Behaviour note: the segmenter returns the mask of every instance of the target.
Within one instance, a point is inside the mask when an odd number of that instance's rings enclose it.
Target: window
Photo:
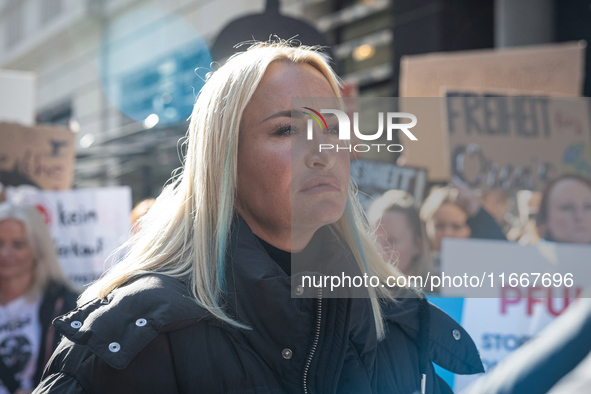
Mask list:
[[[41,0],[41,24],[46,24],[57,16],[62,10],[62,0]]]
[[[10,49],[16,45],[23,37],[23,20],[22,3],[18,1],[13,1],[6,6],[6,12],[4,17],[5,23],[5,48]]]
[[[69,123],[72,116],[72,106],[70,101],[68,101],[43,111],[37,115],[36,120],[37,124],[47,124],[69,128],[71,127]]]

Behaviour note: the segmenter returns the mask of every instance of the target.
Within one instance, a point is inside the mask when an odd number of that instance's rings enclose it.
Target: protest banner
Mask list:
[[[591,176],[591,155],[584,156],[591,143],[591,122],[589,118],[589,101],[583,98],[504,96],[494,92],[447,91],[446,96],[444,117],[447,130],[451,178],[456,177],[473,188],[488,189],[501,188],[505,190],[541,190],[547,181],[565,173],[572,172]]]
[[[424,197],[427,178],[427,174],[425,169],[410,167],[402,167],[391,163],[363,160],[353,160],[351,163],[350,173],[352,178],[357,184],[359,191],[358,197],[362,205],[367,208],[373,201],[387,191],[393,189],[402,190],[407,192],[414,197],[416,203],[420,204]]]
[[[449,181],[455,177],[471,187],[485,189],[501,188],[507,190],[541,190],[548,180],[565,173],[575,173],[591,176],[591,122],[589,118],[589,102],[587,98],[549,97],[517,95],[517,91],[455,89],[445,92],[446,98],[406,99],[402,101],[406,111],[413,111],[419,120],[415,129],[420,141],[409,141],[402,136],[404,148],[404,165],[422,166],[428,169],[430,180]],[[431,172],[437,172],[433,178]],[[432,124],[436,120],[438,125]]]
[[[72,187],[74,176],[75,148],[75,133],[67,129],[45,126],[28,127],[12,123],[0,123],[0,183],[6,186],[31,185],[41,189],[50,190],[66,190]]]
[[[42,191],[31,188],[7,188],[7,200],[24,202],[34,205],[44,216],[54,240],[59,260],[66,276],[76,285],[82,286],[98,278],[108,266],[107,259],[112,252],[128,239],[129,217],[131,210],[131,191],[128,186],[64,191]]]
[[[449,277],[477,275],[484,278],[484,284],[466,281],[467,287],[457,281],[456,286],[441,288],[441,296],[459,298],[431,298],[430,300],[454,317],[466,330],[475,342],[486,370],[490,370],[504,358],[544,328],[567,309],[589,284],[591,278],[589,267],[590,245],[561,244],[546,242],[535,245],[522,245],[501,241],[466,239],[444,239],[442,246],[441,272]],[[456,375],[453,379],[453,390],[461,390],[479,376]],[[562,279],[567,271],[573,275],[573,284],[555,281],[559,272]],[[494,297],[483,288],[490,287],[490,273],[494,275],[492,283],[496,292]],[[504,287],[499,274],[504,276]],[[540,274],[535,284],[536,272]]]
[[[591,253],[591,245],[566,244],[550,242],[540,242],[536,244],[522,245],[511,242],[496,240],[445,238],[442,241],[441,262],[441,280],[440,294],[447,297],[465,297],[484,298],[488,297],[507,298],[578,298],[584,289],[591,286],[591,265],[588,260]],[[559,314],[562,310],[549,305],[551,314]]]
[[[400,88],[400,97],[408,98],[401,101],[401,110],[416,114],[419,120],[414,129],[422,138],[418,144],[410,142],[403,134],[401,140],[404,146],[403,161],[406,165],[427,168],[430,181],[449,181],[451,174],[450,164],[447,160],[447,143],[445,131],[445,124],[442,119],[443,105],[441,101],[428,98],[441,97],[444,93],[446,87],[452,87],[456,90],[484,91],[509,89],[508,95],[517,93],[532,96],[581,96],[584,76],[584,60],[586,44],[582,42],[565,43],[504,49],[466,51],[407,56],[401,60]],[[419,117],[417,113],[427,114]],[[422,99],[407,99],[417,97]]]

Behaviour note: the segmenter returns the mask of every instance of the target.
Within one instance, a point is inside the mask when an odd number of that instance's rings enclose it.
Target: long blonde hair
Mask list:
[[[193,296],[198,303],[219,319],[237,327],[246,327],[227,315],[222,306],[225,284],[224,267],[232,217],[235,211],[239,127],[244,110],[270,64],[277,61],[285,61],[297,64],[308,64],[319,70],[330,84],[336,96],[340,96],[338,78],[321,53],[314,48],[303,46],[294,47],[284,41],[255,43],[246,51],[230,58],[225,65],[209,75],[194,107],[188,132],[187,151],[182,174],[165,189],[149,212],[141,220],[141,229],[129,254],[124,260],[112,268],[82,295],[81,303],[97,297],[103,298],[113,290],[142,274],[156,272],[187,280]],[[345,240],[353,252],[363,272],[380,277],[384,283],[389,275],[400,275],[397,271],[384,262],[371,238],[361,209],[354,194],[355,190],[351,182],[345,214],[333,227]],[[394,298],[385,286],[370,290],[379,339],[384,336],[384,328],[378,297]]]
[[[71,288],[71,286],[64,276],[60,266],[52,237],[42,215],[37,210],[34,206],[22,203],[18,203],[5,201],[0,204],[0,222],[7,220],[17,220],[23,224],[27,238],[27,241],[32,250],[34,258],[33,281],[26,294],[31,297],[43,293],[51,283],[64,285]]]
[[[411,232],[413,239],[418,248],[418,254],[412,258],[411,265],[407,269],[406,276],[412,276],[419,275],[425,278],[428,272],[433,271],[429,258],[430,252],[424,224],[422,223],[415,203],[415,199],[407,192],[400,190],[389,190],[371,204],[367,214],[370,227],[375,230],[381,225],[381,221],[384,215],[389,211],[400,212],[405,216],[409,226],[408,231]],[[391,263],[396,265],[397,261],[391,261]]]

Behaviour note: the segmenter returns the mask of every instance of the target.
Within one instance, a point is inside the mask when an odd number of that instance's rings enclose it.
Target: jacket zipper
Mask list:
[[[313,358],[318,345],[320,333],[321,324],[322,308],[322,288],[319,288],[318,291],[317,308],[316,319],[315,334],[313,343],[305,365],[302,378],[303,380],[303,384],[304,394],[308,394],[307,381],[307,375]]]

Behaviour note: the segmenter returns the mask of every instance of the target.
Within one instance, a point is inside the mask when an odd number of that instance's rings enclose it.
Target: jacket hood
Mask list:
[[[77,344],[88,346],[90,350],[114,368],[123,370],[135,356],[160,332],[164,332],[194,324],[202,320],[212,319],[211,315],[191,298],[185,286],[175,278],[159,274],[152,274],[141,277],[129,284],[116,289],[104,299],[95,299],[54,320],[53,324],[65,337]]]

